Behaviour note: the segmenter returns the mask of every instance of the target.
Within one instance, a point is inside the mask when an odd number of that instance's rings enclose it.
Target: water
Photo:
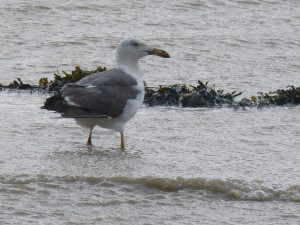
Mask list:
[[[0,132],[0,224],[300,224],[300,157],[299,153],[300,137],[300,107],[283,107],[241,110],[224,109],[195,109],[164,107],[150,108],[143,106],[133,120],[129,122],[125,133],[127,148],[125,152],[119,151],[119,134],[97,128],[94,135],[94,146],[89,148],[85,144],[89,132],[76,125],[74,121],[60,118],[57,114],[40,109],[47,96],[39,94],[0,92],[1,119]],[[250,96],[258,91],[274,90],[292,84],[299,86],[300,58],[299,1],[264,0],[217,0],[160,2],[156,1],[62,1],[0,1],[0,39],[0,82],[6,84],[20,76],[25,83],[37,83],[41,75],[52,79],[56,70],[71,70],[77,65],[90,70],[101,64],[110,68],[114,66],[114,49],[121,38],[135,36],[171,53],[171,60],[149,57],[142,60],[141,65],[148,85],[183,83],[194,83],[200,78],[228,91],[245,91],[244,96]]]

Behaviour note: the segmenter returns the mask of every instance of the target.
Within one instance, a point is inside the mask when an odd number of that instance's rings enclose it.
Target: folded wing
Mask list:
[[[137,82],[133,77],[121,70],[117,69],[113,69],[100,73],[96,73],[86,77],[75,83],[70,83],[64,86],[62,90],[62,96],[65,102],[68,106],[62,114],[66,117],[72,117],[76,118],[83,117],[110,117],[115,118],[122,114],[123,110],[129,99],[134,99],[140,91],[136,88]]]

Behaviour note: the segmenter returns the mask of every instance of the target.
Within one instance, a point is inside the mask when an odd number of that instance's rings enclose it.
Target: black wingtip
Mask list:
[[[62,93],[60,93],[46,99],[46,100],[41,108],[41,109],[52,110],[50,111],[64,112],[67,107],[68,107],[64,102],[64,100],[61,94]]]

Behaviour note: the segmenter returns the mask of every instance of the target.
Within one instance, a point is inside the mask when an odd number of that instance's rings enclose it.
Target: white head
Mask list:
[[[119,43],[117,47],[116,54],[117,65],[120,66],[125,64],[126,65],[133,65],[137,64],[139,59],[145,56],[150,55],[154,55],[159,56],[165,58],[170,58],[169,54],[166,51],[154,48],[139,40],[134,38],[128,38],[123,40]]]

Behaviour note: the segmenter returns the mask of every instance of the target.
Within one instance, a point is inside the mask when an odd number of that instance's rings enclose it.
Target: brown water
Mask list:
[[[47,96],[35,93],[1,91],[0,96],[0,138],[0,224],[300,224],[300,153],[300,107],[280,107],[261,109],[234,110],[226,108],[220,109],[197,109],[162,107],[150,108],[143,106],[126,128],[127,148],[125,152],[119,151],[119,134],[99,128],[95,129],[93,148],[85,146],[88,131],[76,125],[74,121],[60,118],[57,114],[40,109]],[[143,60],[141,66],[145,73],[145,79],[149,85],[194,82],[198,79],[207,80],[228,91],[245,90],[245,96],[249,96],[257,91],[273,90],[291,84],[299,85],[300,60],[299,51],[299,4],[295,1],[220,1],[177,1],[169,3],[156,1],[117,2],[105,1],[68,1],[59,3],[55,1],[1,1],[0,67],[0,81],[5,84],[20,76],[24,82],[36,83],[40,76],[52,77],[56,69],[71,70],[76,64],[91,70],[99,65],[114,66],[114,49],[121,37],[136,36],[170,52],[172,58],[168,61],[150,57]]]

